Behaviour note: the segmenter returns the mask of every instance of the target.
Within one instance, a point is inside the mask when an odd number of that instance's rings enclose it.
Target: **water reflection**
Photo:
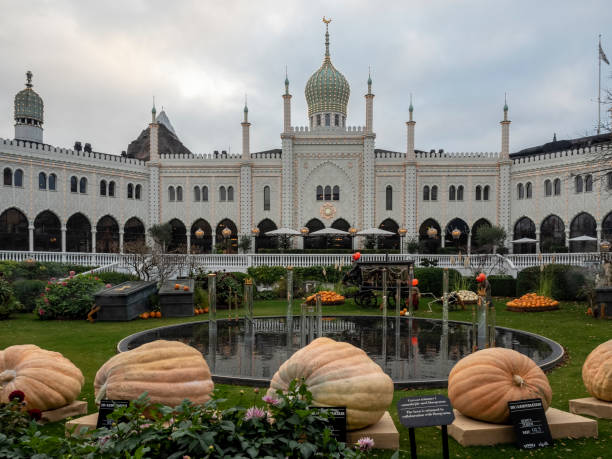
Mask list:
[[[388,373],[395,382],[413,383],[421,381],[446,379],[453,365],[460,359],[469,353],[472,347],[471,324],[450,322],[445,326],[441,321],[436,320],[393,317],[387,319],[384,327],[382,317],[324,317],[321,322],[323,335],[339,341],[348,342],[362,349]],[[314,321],[304,317],[292,317],[288,321],[284,318],[255,318],[252,322],[247,320],[221,320],[209,328],[208,322],[197,322],[151,330],[127,339],[127,349],[132,349],[144,343],[158,339],[177,340],[197,348],[205,357],[213,373],[218,376],[244,378],[270,379],[282,363],[302,346],[306,335],[307,342],[319,333],[318,326],[313,330]],[[496,333],[497,346],[513,349],[528,356],[541,365],[552,358],[554,351],[550,344],[534,336],[514,330],[497,328]]]

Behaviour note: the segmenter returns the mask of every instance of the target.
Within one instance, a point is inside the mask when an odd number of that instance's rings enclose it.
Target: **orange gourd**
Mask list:
[[[448,384],[448,395],[454,408],[458,409],[464,415],[480,420],[495,423],[505,423],[509,420],[508,401],[541,398],[545,409],[549,407],[552,397],[552,391],[546,376],[533,360],[528,357],[513,350],[502,348],[491,348],[478,351],[465,357],[455,364],[449,375]]]
[[[599,345],[589,354],[584,363],[582,369],[582,375],[583,381],[588,392],[594,397],[601,400],[612,402],[612,339]]]
[[[347,429],[352,430],[358,429],[377,423],[392,402],[394,386],[391,378],[362,350],[348,343],[335,341],[324,337],[313,341],[307,346],[299,350],[283,363],[272,379],[268,394],[274,396],[277,390],[286,391],[292,380],[302,378],[312,395],[314,406],[347,406]]]
[[[160,403],[173,407],[179,405],[185,398],[196,404],[202,404],[209,400],[214,387],[209,368],[201,353],[197,349],[177,341],[157,340],[111,357],[97,372],[94,382],[94,386],[97,404],[103,399],[136,400],[145,391],[153,403]]]
[[[72,403],[79,395],[84,382],[83,374],[74,364],[60,353],[42,349],[33,344],[12,346],[0,351],[0,402],[6,403],[11,392],[18,389],[25,394],[25,402],[28,409],[39,409],[43,411],[56,409]]]

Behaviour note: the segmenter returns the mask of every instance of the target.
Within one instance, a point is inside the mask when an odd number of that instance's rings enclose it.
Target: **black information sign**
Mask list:
[[[328,413],[329,417],[328,416],[329,427],[331,431],[331,435],[339,442],[346,442],[347,422],[347,418],[346,407],[315,407],[313,406],[309,408],[316,413]]]
[[[430,395],[402,398],[397,405],[399,419],[403,426],[409,428],[409,434],[411,450],[411,458],[416,459],[416,442],[414,429],[420,427],[441,426],[442,431],[443,453],[443,458],[448,459],[449,457],[447,425],[452,423],[455,418],[452,407],[448,398],[442,395]]]
[[[106,427],[109,428],[112,426],[112,420],[108,419],[108,415],[112,413],[116,408],[123,407],[128,407],[131,401],[123,400],[109,400],[105,399],[100,402],[97,424],[96,428]]]
[[[553,445],[553,441],[545,414],[544,407],[540,398],[508,402],[510,417],[513,424],[517,439],[517,447],[524,449],[533,449],[545,447]]]

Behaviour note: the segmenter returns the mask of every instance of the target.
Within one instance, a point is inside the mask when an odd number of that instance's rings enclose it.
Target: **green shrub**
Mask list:
[[[85,319],[88,313],[92,308],[94,304],[94,294],[105,286],[102,282],[89,275],[82,275],[60,282],[52,283],[46,286],[45,290],[36,300],[36,314],[41,319]]]
[[[131,274],[113,271],[109,271],[105,272],[95,273],[94,276],[98,277],[100,281],[106,284],[110,284],[115,285],[130,281],[134,281],[139,280],[137,276]]]
[[[20,305],[16,298],[9,282],[4,279],[0,278],[0,320],[7,319],[12,313],[17,311],[20,309]]]
[[[256,285],[271,285],[280,280],[286,273],[286,268],[279,266],[269,266],[265,265],[263,266],[253,267],[249,267],[247,270],[248,275],[251,277]]]
[[[277,299],[279,298],[279,294],[275,291],[271,290],[267,290],[263,291],[255,291],[254,296],[255,300],[272,300]]]
[[[246,273],[234,272],[218,272],[217,275],[216,285],[217,301],[217,306],[229,304],[230,292],[231,290],[231,299],[233,300],[236,294],[240,302],[243,297],[243,290],[244,280],[249,277]]]
[[[491,286],[491,296],[510,297],[514,297],[516,294],[516,281],[513,277],[506,275],[492,275],[487,278]]]
[[[13,282],[12,286],[16,297],[26,311],[33,311],[36,305],[35,301],[45,289],[47,282],[35,279],[21,279]]]
[[[20,279],[30,279],[47,280],[53,277],[57,278],[68,277],[70,271],[74,271],[76,274],[94,269],[96,267],[88,266],[82,266],[69,264],[49,262],[31,262],[25,261],[21,262],[9,261],[0,261],[0,271],[7,280],[12,281]]]
[[[561,301],[572,301],[581,299],[582,295],[581,291],[586,281],[586,275],[584,270],[578,267],[567,265],[546,265],[542,271],[540,267],[532,267],[524,269],[518,273],[516,284],[516,295],[521,296],[526,293],[533,292],[538,292],[545,293],[555,299]],[[546,290],[550,290],[549,294]]]
[[[425,268],[415,268],[414,273],[415,278],[417,278],[419,282],[418,286],[421,293],[429,292],[438,297],[442,295],[443,289],[443,268],[427,267]],[[461,275],[457,270],[449,269],[449,290],[451,290],[456,283],[460,281]]]
[[[209,306],[208,292],[203,289],[199,287],[196,287],[194,291],[194,303],[196,307],[201,308],[205,308]]]

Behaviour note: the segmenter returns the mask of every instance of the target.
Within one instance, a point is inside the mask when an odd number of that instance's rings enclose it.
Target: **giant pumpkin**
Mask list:
[[[25,394],[25,402],[28,409],[52,410],[72,403],[79,395],[84,382],[83,374],[72,362],[59,353],[43,349],[35,345],[14,345],[0,351],[0,402],[7,403],[11,392],[18,390]]]
[[[348,343],[337,342],[329,338],[318,338],[297,352],[283,363],[272,379],[267,395],[275,395],[277,390],[287,391],[292,380],[303,378],[313,397],[313,406],[345,406],[347,410],[347,428],[352,431],[378,422],[393,400],[393,383],[389,376],[384,373],[380,366],[370,359],[364,351]]]
[[[156,340],[142,345],[132,350],[120,353],[112,357],[98,370],[94,382],[95,396],[98,403],[103,399],[128,400],[136,399],[145,392],[153,403],[159,403],[169,406],[178,406],[185,398],[196,404],[202,404],[209,400],[214,387],[209,368],[201,353],[195,348],[177,341]]]
[[[448,384],[448,395],[453,407],[459,410],[462,414],[480,420],[495,423],[506,423],[509,419],[508,401],[513,401],[537,398],[541,398],[545,411],[549,407],[552,397],[552,391],[546,376],[533,360],[526,356],[513,350],[501,348],[491,348],[478,351],[463,358],[453,367],[449,375]]]
[[[589,354],[582,367],[582,375],[583,381],[588,392],[596,398],[606,401],[612,402],[612,339],[599,345]]]

